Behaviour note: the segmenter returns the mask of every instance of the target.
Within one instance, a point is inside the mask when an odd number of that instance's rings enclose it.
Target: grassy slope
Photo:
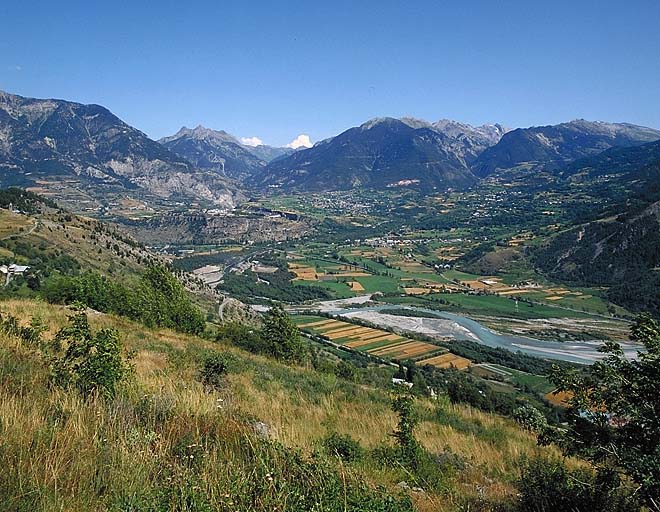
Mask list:
[[[213,509],[230,510],[263,509],[287,499],[282,488],[262,490],[260,503],[245,504],[245,495],[255,479],[264,478],[266,469],[275,475],[288,462],[252,445],[249,425],[258,419],[270,425],[274,439],[309,456],[332,430],[351,435],[368,449],[390,444],[397,417],[390,411],[389,391],[360,386],[305,368],[292,368],[230,347],[167,331],[152,331],[123,319],[93,313],[90,318],[93,328],[114,327],[120,329],[125,347],[134,353],[135,378],[113,403],[84,402],[72,394],[48,387],[46,368],[38,351],[4,335],[0,335],[0,466],[11,469],[0,478],[0,493],[18,510],[142,510],[168,489],[176,494],[169,502],[192,494],[204,497]],[[456,510],[467,497],[477,497],[480,487],[490,499],[508,499],[515,493],[511,483],[517,474],[517,461],[522,454],[550,453],[537,447],[534,439],[507,420],[465,407],[446,405],[445,421],[436,421],[435,402],[420,400],[417,406],[420,414],[419,439],[429,450],[439,453],[448,447],[467,461],[466,469],[457,474],[446,494],[414,493],[414,500],[419,510]],[[382,485],[395,494],[398,481],[412,481],[403,469],[378,465],[369,459],[337,467],[343,476],[373,485]],[[195,378],[200,356],[210,349],[232,354],[235,362],[224,389],[207,393]],[[50,326],[46,339],[66,322],[67,310],[38,302],[13,300],[1,303],[2,312],[16,315],[26,324],[34,315]],[[179,460],[189,454],[201,461],[182,465]]]
[[[0,209],[0,238],[8,238],[14,236],[15,240],[47,252],[60,251],[73,257],[86,269],[93,269],[105,274],[131,274],[144,268],[142,260],[154,256],[136,244],[125,242],[130,239],[122,235],[111,226],[91,219],[70,214],[60,213],[52,209],[43,207],[41,212],[29,215],[19,215]],[[18,262],[29,263],[26,259],[3,248],[3,254],[10,258],[15,257]]]

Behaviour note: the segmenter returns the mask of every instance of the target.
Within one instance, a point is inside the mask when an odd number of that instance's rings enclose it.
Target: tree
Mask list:
[[[86,314],[79,310],[77,313],[69,317],[69,325],[61,329],[55,336],[53,347],[55,353],[51,363],[51,371],[54,382],[63,387],[73,386],[86,396],[90,396],[97,393],[109,398],[114,396],[119,381],[129,373],[130,368],[123,362],[118,332],[113,329],[102,329],[93,335]]]
[[[278,304],[272,307],[266,315],[262,331],[262,337],[267,351],[276,358],[291,362],[300,362],[306,357],[305,345],[301,339],[299,330],[285,311],[282,306]]]
[[[556,441],[566,454],[582,456],[594,463],[599,473],[612,475],[613,486],[618,482],[617,475],[624,473],[638,486],[638,495],[652,509],[660,508],[660,324],[649,316],[639,316],[631,329],[631,339],[644,345],[645,351],[639,351],[637,359],[627,359],[618,343],[608,341],[600,351],[608,354],[606,358],[594,364],[586,371],[553,367],[549,378],[557,387],[557,391],[569,393],[569,425],[567,430],[547,429],[539,438],[543,442]]]
[[[528,404],[524,404],[513,411],[513,418],[523,429],[535,432],[542,432],[547,426],[547,419],[540,411],[533,406]]]
[[[413,395],[406,393],[396,395],[392,402],[392,410],[400,415],[397,428],[392,435],[396,438],[398,443],[402,462],[407,465],[415,466],[418,460],[420,447],[414,435],[414,430],[419,421],[414,410],[414,399]]]

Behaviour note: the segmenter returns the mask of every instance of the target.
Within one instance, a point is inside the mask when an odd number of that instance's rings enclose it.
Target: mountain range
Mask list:
[[[200,125],[193,129],[183,127],[174,135],[162,138],[158,141],[165,147],[193,164],[198,168],[212,171],[227,177],[241,181],[257,173],[267,165],[271,160],[295,152],[288,148],[279,148],[265,145],[251,146],[243,144],[235,137],[224,131],[211,130]]]
[[[254,176],[250,183],[257,187],[279,188],[284,190],[309,191],[338,190],[359,187],[383,188],[401,186],[416,186],[425,190],[467,187],[477,181],[469,166],[483,150],[496,143],[507,130],[498,125],[474,128],[468,125],[446,120],[433,123],[411,118],[378,118],[346,131],[337,136],[320,142],[310,148],[271,162],[262,173]]]
[[[378,189],[408,187],[424,191],[468,188],[482,179],[509,169],[524,170],[531,179],[537,171],[554,172],[558,178],[574,178],[585,174],[579,167],[581,159],[604,155],[612,148],[631,148],[660,139],[660,131],[630,124],[577,120],[552,126],[508,129],[499,124],[475,127],[446,119],[434,122],[411,118],[377,118],[317,143],[310,148],[296,150],[263,145],[249,146],[229,133],[200,126],[193,129],[183,127],[175,134],[156,142],[121,120],[104,107],[51,99],[36,99],[0,92],[0,185],[18,185],[52,189],[55,196],[70,192],[72,186],[83,195],[102,199],[110,192],[143,198],[175,199],[190,198],[230,208],[242,198],[241,190],[293,192],[343,190],[359,187]]]
[[[629,147],[660,139],[660,131],[640,126],[578,120],[558,125],[509,130],[498,124],[475,127],[453,121],[443,120],[433,123],[412,118],[393,119],[385,118],[372,120],[358,127],[350,129],[337,136],[318,143],[313,147],[273,162],[251,178],[254,186],[299,191],[313,191],[349,189],[358,186],[377,188],[400,186],[414,186],[423,190],[466,187],[500,170],[527,166],[530,172],[537,170],[553,171],[584,157],[594,155],[613,147]]]
[[[107,191],[122,191],[129,194],[142,193],[162,198],[192,197],[229,207],[234,204],[236,196],[235,188],[218,174],[201,170],[121,120],[104,107],[97,105],[87,105],[55,99],[33,99],[0,92],[0,185],[14,184],[44,187],[66,183],[89,195],[102,197]]]
[[[592,122],[583,120],[575,120],[570,122],[549,126],[522,128],[510,131],[502,136],[498,143],[484,150],[475,161],[471,168],[475,175],[482,177],[487,176],[497,171],[525,165],[532,170],[552,170],[559,169],[578,159],[595,155],[613,147],[630,147],[660,139],[660,131],[654,129],[623,123]]]

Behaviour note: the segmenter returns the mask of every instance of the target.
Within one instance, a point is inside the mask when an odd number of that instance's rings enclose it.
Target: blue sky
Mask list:
[[[512,127],[556,123],[576,118],[631,122],[660,128],[660,2],[656,0],[485,1],[375,0],[285,2],[159,1],[54,1],[4,0],[0,5],[0,89],[27,96],[61,98],[106,106],[123,119],[155,138],[173,133],[183,125],[224,129],[240,137],[258,137],[266,143],[284,145],[303,132],[316,141],[377,116],[411,115],[431,120],[450,118],[475,124],[499,122]]]

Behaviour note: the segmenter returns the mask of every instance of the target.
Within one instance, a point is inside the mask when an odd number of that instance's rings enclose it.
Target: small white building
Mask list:
[[[392,383],[395,385],[404,386],[410,388],[414,387],[412,382],[408,382],[404,379],[396,378],[392,378]]]
[[[10,282],[13,277],[18,276],[22,276],[31,268],[28,266],[14,264],[10,264],[9,266],[4,265],[0,265],[0,273],[5,279],[5,286]]]

